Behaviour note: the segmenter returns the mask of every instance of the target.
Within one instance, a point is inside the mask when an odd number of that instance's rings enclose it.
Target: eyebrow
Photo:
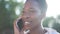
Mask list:
[[[29,8],[28,11],[35,11],[35,9],[33,8]],[[25,10],[22,11],[25,12]]]
[[[29,8],[29,12],[31,9],[32,11],[36,9],[33,8]]]

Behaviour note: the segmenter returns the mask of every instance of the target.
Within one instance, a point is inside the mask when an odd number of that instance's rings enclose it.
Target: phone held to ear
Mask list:
[[[28,29],[25,29],[23,30],[24,34],[29,34],[30,31],[27,27],[24,26],[30,23],[29,22],[25,22],[25,24],[22,19],[19,19],[17,22],[18,27],[20,31],[24,28],[26,28]]]

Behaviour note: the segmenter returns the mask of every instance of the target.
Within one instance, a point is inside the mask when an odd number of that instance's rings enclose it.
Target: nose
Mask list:
[[[26,15],[26,19],[29,19],[31,17],[28,15]]]
[[[26,19],[29,19],[31,17],[27,16],[26,15]]]
[[[32,16],[28,13],[26,13],[22,15],[24,17],[22,18],[28,19]]]

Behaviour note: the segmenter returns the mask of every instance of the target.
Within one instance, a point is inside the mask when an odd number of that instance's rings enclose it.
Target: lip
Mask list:
[[[31,22],[33,21],[29,19],[25,19],[22,21],[27,22]]]
[[[25,25],[29,25],[30,23],[29,22],[25,22]]]
[[[24,21],[25,24],[31,25],[32,21]]]
[[[24,21],[25,25],[32,26],[31,22],[32,24],[32,21],[25,21],[25,23]]]

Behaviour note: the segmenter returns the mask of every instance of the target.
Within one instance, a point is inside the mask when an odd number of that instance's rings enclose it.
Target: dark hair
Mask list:
[[[46,0],[35,0],[40,4],[38,5],[42,7],[40,8],[42,11],[43,12],[47,10],[47,5]]]

